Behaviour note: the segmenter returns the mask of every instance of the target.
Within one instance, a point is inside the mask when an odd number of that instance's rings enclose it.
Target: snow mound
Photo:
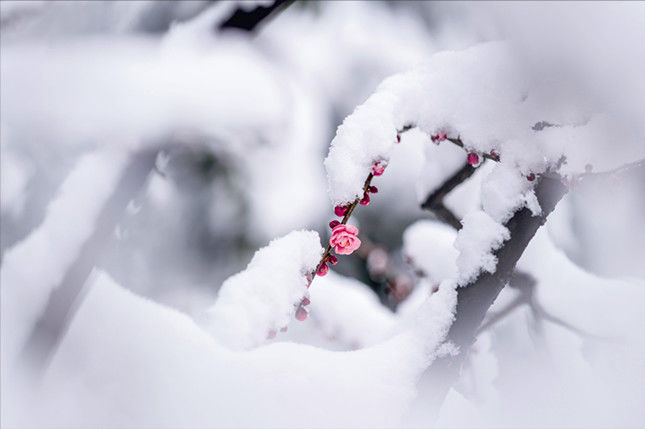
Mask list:
[[[250,348],[263,342],[270,331],[277,331],[288,324],[292,318],[299,303],[307,293],[308,277],[315,269],[320,260],[323,250],[320,244],[318,233],[313,231],[295,231],[283,237],[272,241],[265,247],[257,251],[245,270],[227,279],[220,289],[216,303],[209,311],[208,325],[216,338],[231,347],[238,349]]]
[[[66,271],[81,251],[81,247],[93,231],[96,220],[105,203],[113,191],[128,158],[127,152],[119,152],[109,149],[103,149],[82,157],[65,180],[55,198],[48,206],[44,221],[26,238],[7,251],[4,258],[0,275],[1,290],[2,349],[3,363],[12,362],[39,316],[43,312],[52,289],[60,284]]]
[[[456,262],[458,253],[453,244],[457,236],[456,230],[446,225],[435,221],[425,220],[416,222],[408,227],[403,233],[403,254],[410,259],[415,268],[422,270],[424,275],[431,283],[439,283],[444,280],[456,278],[457,274]]]
[[[317,324],[326,337],[332,338],[357,348],[371,345],[383,340],[392,335],[398,321],[395,315],[380,303],[375,293],[359,281],[330,272],[324,277],[318,278],[311,288],[311,318]]]

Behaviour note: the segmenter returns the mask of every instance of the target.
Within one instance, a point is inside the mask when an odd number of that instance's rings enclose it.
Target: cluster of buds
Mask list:
[[[363,196],[352,203],[335,206],[334,211],[335,215],[343,218],[343,221],[333,220],[329,222],[329,226],[332,230],[328,248],[325,252],[315,274],[321,276],[326,275],[329,271],[329,265],[335,265],[338,261],[338,257],[329,253],[332,248],[336,254],[343,255],[348,255],[352,253],[360,247],[361,242],[358,236],[358,228],[351,225],[346,225],[348,214],[357,204],[365,206],[370,203],[370,194],[374,194],[378,193],[378,187],[370,185],[371,177],[382,175],[387,165],[387,161],[377,161],[372,166],[372,173],[367,179],[364,188]]]
[[[370,200],[369,193],[374,193],[372,194],[378,193],[378,189],[377,187],[372,185],[372,186],[367,187],[364,192],[362,199],[359,202],[361,205],[366,206],[370,203]]]
[[[336,256],[329,254],[328,254],[320,265],[317,271],[317,275],[322,276],[326,275],[329,271],[328,263],[330,265],[335,265],[339,262]]]
[[[436,144],[438,144],[443,141],[447,139],[447,134],[443,131],[441,131],[436,134],[431,136],[431,141]]]

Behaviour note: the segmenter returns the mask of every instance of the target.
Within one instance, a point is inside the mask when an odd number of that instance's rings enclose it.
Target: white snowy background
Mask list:
[[[1,424],[6,428],[157,427],[388,427],[641,427],[645,419],[645,311],[645,165],[632,165],[645,157],[645,3],[553,3],[295,2],[262,22],[254,32],[217,29],[237,8],[251,10],[268,2],[1,2],[0,9],[1,268]],[[490,310],[456,383],[436,416],[424,404],[423,374],[437,357],[460,352],[444,340],[454,316],[458,288],[497,265],[493,252],[509,237],[504,224],[522,206],[541,213],[529,176],[552,170],[564,154],[568,160],[558,171],[570,179],[591,169],[604,180],[589,180],[572,187],[530,243],[516,269],[535,279],[532,290],[506,286]],[[156,154],[155,166],[105,241],[67,328],[44,372],[33,376],[21,353],[55,289],[83,250],[130,160],[146,150]],[[368,207],[358,206],[351,222],[358,227],[367,257],[343,256],[331,272],[308,283],[327,243],[334,206],[361,196],[363,183],[374,162],[387,162],[385,173],[371,182],[379,188]],[[444,201],[464,224],[459,232],[435,219],[419,203],[465,163],[467,152],[488,153],[494,149],[501,162],[486,161]],[[436,146],[429,137],[442,131],[463,141],[466,151],[446,141]],[[384,289],[378,270],[397,272],[399,288]],[[303,298],[311,301],[304,322],[294,318]],[[532,126],[543,121],[558,125],[537,131]]]

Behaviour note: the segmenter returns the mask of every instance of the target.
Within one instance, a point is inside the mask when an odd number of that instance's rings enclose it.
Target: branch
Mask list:
[[[503,309],[498,312],[491,315],[480,327],[477,332],[477,335],[490,328],[507,316],[514,310],[524,304],[530,308],[536,322],[547,321],[559,326],[585,338],[600,338],[595,335],[589,333],[579,328],[550,313],[539,303],[534,294],[536,282],[534,278],[528,274],[515,272],[508,286],[519,289],[520,293],[516,298]]]
[[[347,224],[348,221],[359,202],[361,198],[357,197],[350,205],[346,213],[340,223],[341,224]],[[321,259],[318,265],[312,275],[312,280],[314,279],[321,267],[325,262],[330,254],[331,248],[331,244],[328,244],[326,247]],[[374,176],[371,172],[367,178],[362,189],[365,194],[370,186],[371,181]]]
[[[150,172],[153,168],[158,150],[145,150],[134,155],[122,174],[113,194],[106,202],[97,219],[94,232],[82,246],[76,259],[68,269],[59,285],[52,290],[46,308],[33,329],[21,353],[21,360],[27,361],[32,367],[35,376],[41,375],[46,368],[79,305],[79,299],[83,292],[83,287],[96,263],[109,241],[115,227],[125,211],[128,204],[142,189]]]
[[[443,200],[448,193],[472,176],[476,169],[476,168],[467,163],[463,167],[458,170],[455,174],[445,181],[442,185],[425,199],[420,208],[431,211],[436,214],[438,218],[452,226],[458,230],[462,227],[460,220],[443,204]]]
[[[252,10],[248,10],[242,7],[238,7],[228,19],[218,25],[218,30],[235,29],[251,32],[266,18],[268,17],[280,8],[283,10],[291,4],[292,4],[294,0],[276,0],[272,4],[267,6],[259,5]]]
[[[535,189],[538,200],[542,209],[542,215],[534,217],[528,208],[521,208],[505,225],[511,233],[511,238],[495,253],[498,260],[496,273],[483,273],[467,286],[458,289],[457,305],[454,322],[451,326],[446,339],[459,348],[460,352],[457,356],[444,356],[436,359],[424,375],[424,379],[432,390],[432,394],[428,399],[430,407],[437,413],[450,387],[458,380],[460,369],[476,337],[477,329],[481,324],[489,308],[511,276],[517,262],[540,226],[546,222],[546,218],[554,209],[557,203],[566,194],[566,187],[558,180],[547,177],[542,177]]]

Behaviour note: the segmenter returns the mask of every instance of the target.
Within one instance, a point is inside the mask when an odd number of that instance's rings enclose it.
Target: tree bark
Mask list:
[[[529,209],[523,207],[504,225],[509,229],[511,237],[496,253],[498,260],[496,271],[492,273],[483,273],[467,286],[459,288],[456,309],[455,320],[451,326],[446,339],[458,347],[459,353],[455,356],[438,357],[427,370],[421,381],[422,387],[429,392],[429,396],[424,395],[425,402],[424,406],[429,406],[432,411],[437,414],[449,390],[458,379],[461,367],[468,355],[470,349],[475,340],[477,331],[490,307],[502,289],[508,282],[518,261],[532,238],[566,192],[567,189],[558,178],[542,177],[536,188],[536,194],[542,210],[542,214],[534,217]]]
[[[259,24],[278,9],[287,7],[295,0],[276,0],[270,5],[266,6],[260,5],[252,9],[248,10],[244,8],[237,8],[232,15],[218,26],[218,30],[236,29],[249,32],[254,31],[258,24]]]

